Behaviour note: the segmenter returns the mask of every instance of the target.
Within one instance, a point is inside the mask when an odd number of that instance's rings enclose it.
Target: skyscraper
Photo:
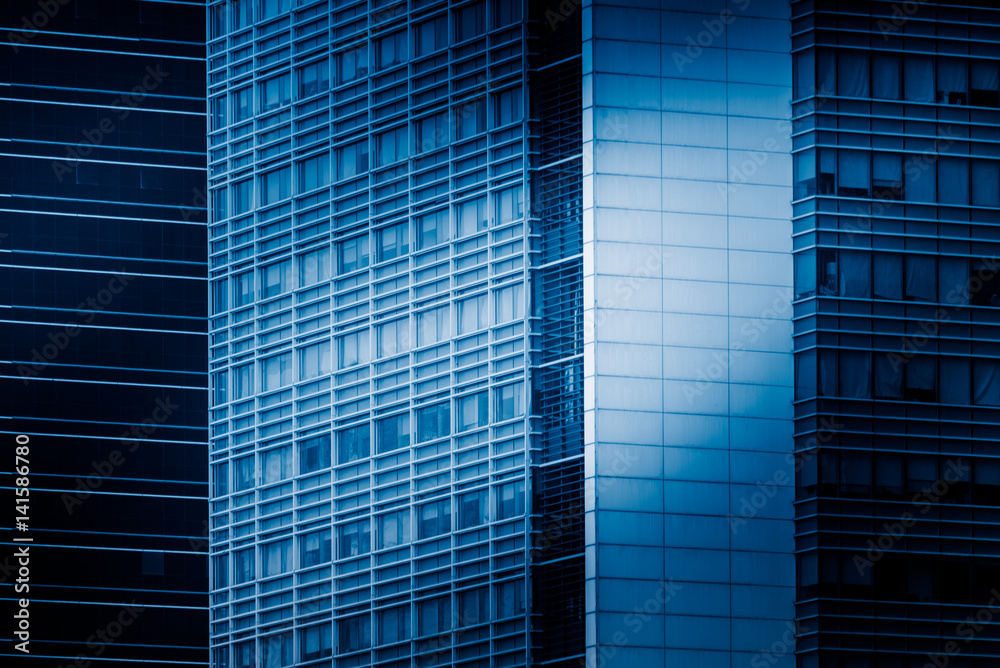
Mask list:
[[[0,9],[5,43],[0,51],[0,88],[3,98],[0,239],[0,427],[6,530],[0,565],[5,626],[0,663],[7,665],[190,665],[207,661],[207,400],[204,49],[204,5],[140,0],[5,1]]]
[[[1000,473],[996,444],[1000,387],[997,383],[998,321],[997,225],[1000,186],[994,141],[999,117],[997,57],[1000,53],[1000,20],[995,3],[792,3],[796,86],[794,97],[796,314],[796,447],[800,459],[796,516],[801,666],[994,666],[1000,647],[995,621],[999,603],[996,518]]]
[[[960,621],[990,607],[997,469],[990,443],[997,387],[990,324],[999,301],[991,238],[1000,187],[990,144],[997,105],[996,12],[987,4],[794,1],[614,2],[231,0],[209,5],[212,665],[465,666],[791,666],[837,668],[990,665],[990,627],[973,629],[970,645]]]

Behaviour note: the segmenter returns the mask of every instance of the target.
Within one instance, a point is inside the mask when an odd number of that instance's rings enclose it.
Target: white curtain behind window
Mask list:
[[[840,355],[840,396],[850,398],[871,398],[871,354],[864,351],[857,351],[841,350]]]
[[[969,273],[968,260],[964,258],[939,257],[939,302],[958,305],[968,304],[968,291]]]
[[[870,254],[866,251],[842,250],[839,257],[840,275],[840,295],[844,297],[859,298],[871,298],[871,261]]]
[[[868,56],[865,52],[845,51],[839,54],[838,67],[838,94],[842,96],[857,97],[869,97],[869,79]]]
[[[898,55],[877,53],[874,57],[873,78],[872,85],[874,98],[896,100],[900,99],[900,60]]]
[[[936,297],[935,282],[935,273],[934,258],[927,256],[906,256],[906,297],[922,301],[935,301]]]
[[[973,370],[973,404],[983,406],[1000,406],[1000,361],[989,359],[975,359],[972,364]]]
[[[904,63],[904,99],[909,101],[926,102],[931,102],[935,101],[934,70],[934,62],[930,56],[916,55],[906,55]]]
[[[968,405],[970,396],[970,368],[968,359],[943,357],[940,360],[940,402],[950,404]]]

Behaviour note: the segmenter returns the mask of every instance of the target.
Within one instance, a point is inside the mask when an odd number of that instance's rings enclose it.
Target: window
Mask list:
[[[487,229],[488,225],[488,221],[486,205],[486,197],[483,196],[460,203],[456,207],[457,229],[457,236],[460,238],[480,232]]]
[[[234,183],[231,190],[233,202],[232,211],[233,215],[237,215],[251,211],[253,194],[252,179],[247,179],[242,181]]]
[[[902,399],[902,357],[897,354],[874,353],[873,375],[874,379],[874,396],[879,399]]]
[[[930,161],[924,156],[918,155],[907,155],[904,166],[904,187],[905,197],[908,201],[925,202],[936,202],[936,183],[934,163]]]
[[[451,498],[446,498],[422,505],[417,508],[419,520],[418,531],[418,538],[423,539],[430,538],[451,532]]]
[[[517,87],[501,91],[494,96],[494,115],[495,127],[500,127],[523,120],[522,91],[521,87]]]
[[[300,660],[304,662],[332,656],[332,635],[330,622],[304,628],[299,631]]]
[[[290,103],[291,99],[290,75],[286,73],[279,76],[264,81],[259,84],[259,111],[263,113],[275,110]]]
[[[219,5],[214,6],[209,8],[210,18],[210,39],[215,39],[226,34],[226,15],[227,5],[224,3]]]
[[[937,61],[937,89],[936,94],[937,102],[954,105],[968,105],[968,77],[969,71],[967,61],[953,58],[942,58]]]
[[[254,557],[254,547],[249,548],[233,552],[233,560],[234,580],[237,585],[249,582],[255,579]]]
[[[902,158],[901,154],[877,152],[872,155],[872,164],[873,174],[872,178],[873,198],[890,201],[903,199],[902,183]]]
[[[838,195],[852,197],[868,197],[871,180],[869,173],[869,153],[861,151],[841,150],[838,154]]]
[[[416,218],[416,242],[417,250],[423,250],[448,241],[449,222],[447,209],[442,209],[434,212],[422,215]]]
[[[456,304],[458,321],[458,332],[460,335],[477,331],[488,326],[487,309],[487,295],[484,293],[471,298],[459,301]]]
[[[458,618],[457,627],[460,628],[488,622],[488,589],[484,588],[462,591],[458,593]]]
[[[338,464],[343,464],[369,457],[370,453],[370,427],[368,422],[360,425],[337,432]]]
[[[219,130],[223,128],[227,125],[226,103],[226,98],[223,96],[210,99],[211,108],[212,130]]]
[[[902,300],[903,273],[903,262],[902,255],[894,253],[875,253],[874,262],[874,278],[873,283],[875,299]]]
[[[369,239],[367,234],[356,237],[337,243],[338,267],[338,275],[355,271],[369,266]]]
[[[377,230],[376,232],[378,255],[378,261],[381,262],[397,258],[407,254],[409,250],[409,245],[408,224],[404,222]]]
[[[479,36],[485,33],[485,2],[479,2],[461,8],[455,11],[455,42],[461,42]]]
[[[409,543],[410,537],[409,520],[410,522],[409,508],[378,516],[378,549],[397,547]]]
[[[488,399],[486,391],[458,398],[456,402],[457,433],[489,425]]]
[[[524,382],[519,382],[500,387],[495,390],[496,394],[496,417],[497,421],[504,421],[525,415],[524,398]]]
[[[493,28],[498,28],[506,26],[512,23],[520,21],[522,17],[521,3],[517,2],[499,2],[495,4]]]
[[[255,668],[254,647],[254,643],[252,640],[233,644],[233,658],[234,668]]]
[[[446,402],[416,409],[416,423],[417,433],[416,442],[419,443],[447,436],[450,434],[449,423],[449,404]]]
[[[381,324],[376,326],[377,344],[377,358],[380,359],[406,352],[410,349],[409,322],[405,317],[400,319]]]
[[[264,174],[260,178],[260,206],[266,206],[291,197],[291,171],[289,165]]]
[[[266,266],[260,268],[261,295],[261,299],[266,299],[277,296],[291,290],[292,285],[291,264],[291,259],[286,259]]]
[[[485,524],[488,520],[487,512],[488,506],[489,494],[487,489],[483,489],[457,496],[458,526],[459,530],[465,529]]]
[[[884,53],[873,53],[872,80],[872,92],[874,98],[896,100],[900,99],[901,88],[900,69],[900,58],[898,54]]]
[[[339,53],[334,56],[336,82],[338,85],[350,82],[366,76],[368,72],[368,50],[367,43],[361,43],[360,45],[347,51]]]
[[[299,380],[305,380],[328,375],[332,372],[330,341],[322,341],[302,348],[298,351],[299,357]]]
[[[244,88],[237,90],[232,93],[232,119],[233,123],[238,123],[246,120],[251,117],[252,94],[252,90],[249,86]]]
[[[931,56],[906,54],[904,58],[904,99],[908,101],[927,102],[935,102],[935,96],[934,60]]]
[[[994,359],[972,359],[973,394],[973,404],[979,406],[1000,406],[1000,362]]]
[[[212,222],[217,222],[223,220],[228,217],[227,196],[227,190],[224,186],[211,191],[212,207]]]
[[[222,313],[228,310],[228,279],[222,278],[212,282],[212,314],[215,315]]]
[[[329,468],[331,464],[331,441],[329,433],[302,440],[299,444],[299,470],[300,474],[310,473]]]
[[[450,335],[450,310],[447,305],[433,309],[416,313],[417,339],[417,346],[422,347],[448,339]]]
[[[337,338],[338,370],[361,364],[367,364],[370,360],[369,330],[365,329],[338,337]]]
[[[252,396],[254,391],[253,380],[253,363],[233,367],[233,393],[235,401]]]
[[[281,354],[275,355],[261,360],[261,378],[262,384],[261,391],[266,392],[271,391],[292,384],[291,352],[286,352]]]
[[[408,132],[406,126],[404,125],[375,136],[376,166],[382,167],[410,157],[407,145]]]
[[[286,445],[266,451],[262,453],[262,481],[265,485],[281,481],[292,477],[292,468],[291,447]]]
[[[232,32],[250,26],[253,21],[252,15],[253,5],[252,0],[228,0],[230,11],[230,28]]]
[[[293,656],[293,652],[292,631],[261,638],[260,644],[262,668],[282,668],[293,665],[294,661]]]
[[[908,359],[905,365],[904,399],[908,401],[933,402],[937,401],[937,362],[935,357],[924,355],[916,355]]]
[[[239,492],[254,488],[255,478],[254,456],[250,455],[233,461],[234,492]]]
[[[470,138],[486,130],[486,105],[484,99],[474,99],[466,102],[460,106],[453,109],[454,124],[456,129],[456,140],[462,140]]]
[[[524,317],[524,286],[521,284],[515,284],[495,291],[496,309],[496,324],[506,323],[512,320],[520,319]]]
[[[837,91],[839,96],[868,98],[869,94],[869,79],[868,54],[861,51],[845,50],[839,52],[837,74],[838,78]]]
[[[369,554],[371,550],[370,521],[366,519],[343,524],[338,527],[338,558],[341,559]]]
[[[866,399],[871,398],[872,366],[870,353],[866,351],[842,350],[839,356],[839,396],[849,398],[859,398]]]
[[[496,590],[497,619],[502,619],[523,614],[525,610],[524,591],[524,580],[519,579],[498,584]]]
[[[212,557],[212,590],[224,589],[229,586],[228,553],[223,553]]]
[[[403,413],[382,419],[376,422],[377,442],[377,453],[384,453],[408,447],[410,443],[410,432],[409,413]]]
[[[329,154],[324,153],[305,159],[297,164],[298,174],[298,192],[302,193],[306,192],[329,185],[330,181],[330,167]]]
[[[946,204],[968,205],[970,192],[969,173],[970,164],[968,158],[960,158],[943,156],[938,159],[937,167],[938,171],[938,202]]]
[[[306,287],[329,280],[331,273],[331,256],[329,247],[324,247],[298,255],[297,259],[299,270],[299,287]]]
[[[907,300],[925,301],[932,302],[936,301],[937,295],[935,258],[933,256],[907,255],[905,259],[905,268],[906,272],[905,283],[905,296]]]
[[[502,520],[522,516],[525,511],[525,485],[524,481],[518,481],[500,485],[497,489],[497,519]]]
[[[979,206],[1000,207],[1000,163],[994,161],[978,160],[973,160],[971,166],[971,187],[972,205]]]
[[[447,123],[447,116],[444,112],[420,119],[414,122],[414,154],[418,155],[432,151],[447,145],[449,138]]]
[[[998,63],[994,60],[974,60],[971,64],[970,101],[971,105],[997,108],[1000,104],[1000,96],[998,96],[998,83],[1000,83],[1000,71],[998,71]]]
[[[298,98],[303,99],[325,92],[329,89],[329,62],[325,59],[310,63],[299,68],[297,73],[298,81]]]
[[[215,407],[225,404],[228,400],[227,394],[228,384],[228,370],[221,370],[212,374],[212,379],[213,395],[212,406]]]
[[[496,216],[497,224],[500,225],[514,221],[523,217],[523,186],[515,186],[497,192],[496,197]]]
[[[382,70],[407,62],[407,35],[405,30],[403,30],[375,40],[375,70]]]
[[[259,20],[264,20],[276,17],[279,15],[290,11],[290,0],[260,0]]]
[[[940,381],[940,402],[949,404],[970,405],[971,372],[968,359],[949,357],[941,357],[939,361]]]
[[[352,178],[368,171],[369,167],[369,160],[368,141],[364,140],[337,148],[335,152],[336,166],[336,176],[337,180]]]
[[[223,462],[218,464],[213,465],[213,488],[215,496],[224,496],[228,494],[229,486],[229,466],[228,462]]]
[[[338,620],[339,636],[339,644],[338,651],[342,653],[356,651],[371,647],[371,623],[369,613],[360,616]]]
[[[291,571],[291,538],[286,539],[264,544],[262,547],[262,568],[264,577],[268,577],[280,575]]]
[[[389,644],[403,641],[409,639],[410,618],[409,605],[386,609],[378,612],[378,644]]]
[[[434,52],[447,46],[447,15],[443,15],[416,25],[414,41],[417,56],[423,56]]]
[[[451,627],[451,598],[446,596],[417,602],[417,633],[421,636],[433,635],[449,631]]]
[[[299,539],[300,551],[300,567],[305,568],[317,565],[328,563],[332,560],[331,547],[331,532],[329,528],[303,534]]]

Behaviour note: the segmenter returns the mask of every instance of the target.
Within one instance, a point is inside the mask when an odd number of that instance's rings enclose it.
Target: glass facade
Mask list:
[[[4,497],[7,507],[0,577],[8,626],[0,652],[2,665],[197,665],[208,661],[207,398],[207,271],[205,198],[204,7],[194,3],[129,0],[3,2],[0,12],[6,42],[0,64],[4,103],[0,157],[0,383]],[[17,598],[27,602],[29,638],[15,636]],[[28,654],[14,645],[26,639]]]
[[[1000,396],[994,378],[998,348],[996,237],[1000,186],[995,139],[999,115],[997,63],[1000,26],[994,3],[915,3],[894,15],[893,5],[793,1],[794,99],[793,103],[795,291],[797,530],[799,663],[803,668],[905,668],[943,662],[964,667],[995,665],[1000,648],[995,631],[962,625],[990,607],[999,575],[995,546],[1000,469],[994,445]]]
[[[356,665],[527,665],[531,418],[528,388],[533,294],[526,281],[534,263],[529,214],[530,131],[526,90],[530,36],[520,3],[234,0],[208,6],[211,396],[211,650],[213,666]]]

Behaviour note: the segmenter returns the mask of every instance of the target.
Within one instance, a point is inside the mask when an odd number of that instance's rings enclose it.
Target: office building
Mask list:
[[[1000,19],[995,2],[869,4],[792,3],[795,88],[793,100],[796,389],[796,449],[799,457],[796,514],[800,665],[887,668],[932,665],[995,666],[1000,647],[994,620],[1000,574],[995,545],[1000,462],[995,444],[1000,390],[996,378],[998,336],[996,238],[1000,186],[996,148]]]
[[[0,566],[5,627],[0,652],[2,665],[80,666],[95,665],[180,666],[208,661],[207,528],[207,270],[205,201],[204,6],[194,3],[141,0],[54,0],[50,2],[4,1],[0,13],[5,42],[0,57],[0,90],[4,107],[0,146],[0,421],[6,528]]]
[[[982,628],[967,645],[959,622],[989,603],[997,468],[991,445],[997,387],[990,323],[998,298],[991,227],[1000,203],[991,135],[997,111],[996,12],[988,3],[766,2],[380,2],[262,0],[209,4],[212,665],[547,666],[691,665],[913,668],[942,653],[952,665],[986,666],[998,653]]]

